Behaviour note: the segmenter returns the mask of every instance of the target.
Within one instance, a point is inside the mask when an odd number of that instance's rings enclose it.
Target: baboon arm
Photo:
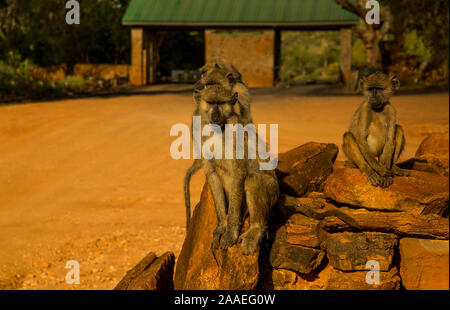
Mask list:
[[[385,167],[390,170],[392,169],[393,159],[395,148],[396,121],[395,110],[391,108],[388,104],[385,109],[388,113],[388,132],[386,142],[384,148],[380,157],[380,163]]]
[[[221,181],[216,171],[209,166],[209,169],[205,169],[206,179],[211,191],[215,205],[218,222],[219,225],[223,224],[226,219],[226,202],[224,189]]]
[[[387,175],[387,169],[381,166],[379,162],[375,158],[369,151],[369,147],[367,142],[368,132],[369,125],[371,120],[369,114],[369,108],[368,106],[361,110],[360,121],[360,127],[357,134],[355,135],[355,139],[356,139],[362,155],[371,168],[375,170],[379,174],[383,176]]]

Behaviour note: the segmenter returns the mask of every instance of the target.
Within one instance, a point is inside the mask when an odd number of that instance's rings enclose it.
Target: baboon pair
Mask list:
[[[191,216],[189,186],[192,175],[200,169],[204,171],[215,205],[218,223],[213,233],[213,248],[220,248],[224,250],[240,241],[243,254],[251,254],[258,250],[260,244],[267,232],[268,217],[271,207],[279,202],[290,208],[307,216],[322,220],[328,216],[335,216],[354,227],[359,228],[354,220],[337,210],[318,213],[312,210],[310,205],[300,203],[297,199],[280,193],[277,177],[273,170],[260,170],[259,165],[263,160],[257,155],[255,159],[249,158],[246,151],[243,159],[236,158],[236,151],[233,147],[233,159],[196,159],[186,173],[184,185],[187,222],[188,228]],[[392,174],[405,175],[404,171],[397,168],[394,164],[403,148],[404,142],[403,132],[395,122],[395,111],[389,103],[389,98],[398,86],[398,80],[377,73],[362,81],[362,86],[367,99],[356,112],[349,132],[344,135],[344,149],[347,156],[368,178],[374,186],[387,186],[392,183]],[[199,70],[203,74],[194,87],[194,100],[197,105],[193,116],[201,116],[201,129],[207,125],[212,124],[222,129],[228,124],[240,124],[244,126],[252,123],[249,91],[238,70],[231,65],[216,60],[208,63]],[[250,228],[239,237],[242,222],[246,212],[250,215]],[[248,137],[244,135],[244,151],[248,146]],[[210,137],[202,137],[202,144]]]

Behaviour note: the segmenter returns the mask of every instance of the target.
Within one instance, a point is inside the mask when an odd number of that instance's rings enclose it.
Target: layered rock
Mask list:
[[[395,267],[387,272],[380,272],[378,284],[367,280],[368,272],[364,271],[348,272],[343,272],[334,268],[330,265],[328,265],[317,274],[305,275],[282,269],[275,269],[270,272],[266,280],[262,285],[262,289],[289,290],[398,290],[401,286],[401,280]]]
[[[313,192],[322,191],[324,182],[333,169],[333,164],[338,153],[338,147],[333,144],[319,143],[311,142],[279,155],[278,167],[276,172],[280,182],[280,186],[282,191],[296,197],[301,197],[308,193]]]
[[[414,157],[404,162],[399,164],[401,167],[411,169],[430,172],[449,177],[449,132],[446,133],[433,133],[426,137],[420,145]]]
[[[448,190],[449,184],[448,178],[431,173],[411,170],[411,175],[408,177],[394,177],[394,183],[387,188],[374,187],[370,184],[365,176],[356,168],[349,168],[344,166],[343,163],[336,162],[333,173],[328,178],[325,183],[324,193],[327,198],[339,203],[349,205],[366,208],[370,210],[393,211],[401,211],[416,214],[429,214],[431,213],[443,215],[448,214],[449,194]]]
[[[323,247],[326,249],[329,262],[333,267],[342,271],[362,271],[367,270],[367,262],[372,261],[377,261],[378,265],[378,270],[383,271],[389,271],[393,264],[394,251],[397,245],[397,239],[395,235],[375,232],[344,232],[340,233],[331,234],[324,243]]]
[[[340,162],[333,163],[337,153],[337,147],[330,144],[309,143],[279,156],[280,163],[277,173],[280,179],[282,192],[297,196],[298,201],[311,207],[317,214],[336,209],[354,220],[353,226],[334,216],[319,220],[297,213],[298,209],[278,203],[271,212],[268,239],[262,244],[260,253],[247,256],[243,255],[239,243],[225,251],[212,249],[212,240],[217,221],[214,204],[209,188],[205,184],[200,202],[196,207],[176,266],[174,284],[175,289],[247,289],[349,290],[440,289],[448,289],[449,259],[448,178],[439,173],[411,170],[411,177],[394,177],[394,183],[388,188],[373,187],[358,169],[344,167]],[[158,275],[170,274],[170,254],[157,259],[154,254],[150,254],[128,273],[117,287],[121,289],[170,287],[170,282],[147,280],[165,278]],[[431,138],[419,147],[418,156],[431,153],[430,148],[439,149],[441,145]],[[249,222],[246,218],[240,234],[248,229]]]

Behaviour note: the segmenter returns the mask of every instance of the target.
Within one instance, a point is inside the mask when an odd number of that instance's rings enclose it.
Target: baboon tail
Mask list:
[[[293,197],[288,195],[284,195],[285,201],[284,199],[285,206],[294,212],[303,214],[305,216],[319,220],[322,220],[330,216],[334,216],[338,218],[347,224],[356,229],[360,229],[359,223],[358,225],[355,220],[348,215],[338,210],[330,210],[323,212],[318,213],[314,211],[311,207],[306,204],[302,203]]]
[[[186,213],[186,232],[188,228],[189,227],[191,214],[190,201],[190,181],[192,176],[199,170],[201,166],[201,162],[199,160],[195,160],[193,164],[189,167],[185,175],[184,184],[185,205]]]

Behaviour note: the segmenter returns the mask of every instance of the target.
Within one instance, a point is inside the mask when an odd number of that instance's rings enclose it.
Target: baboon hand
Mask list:
[[[385,177],[389,177],[393,176],[393,172],[389,169],[383,165],[379,163],[375,169],[378,173],[380,176]]]
[[[219,246],[221,236],[224,234],[226,225],[222,224],[218,224],[215,229],[213,233],[213,240],[212,247],[213,249],[217,249]]]
[[[410,176],[410,172],[407,170],[402,169],[395,165],[394,165],[392,170],[394,175],[399,176]]]

